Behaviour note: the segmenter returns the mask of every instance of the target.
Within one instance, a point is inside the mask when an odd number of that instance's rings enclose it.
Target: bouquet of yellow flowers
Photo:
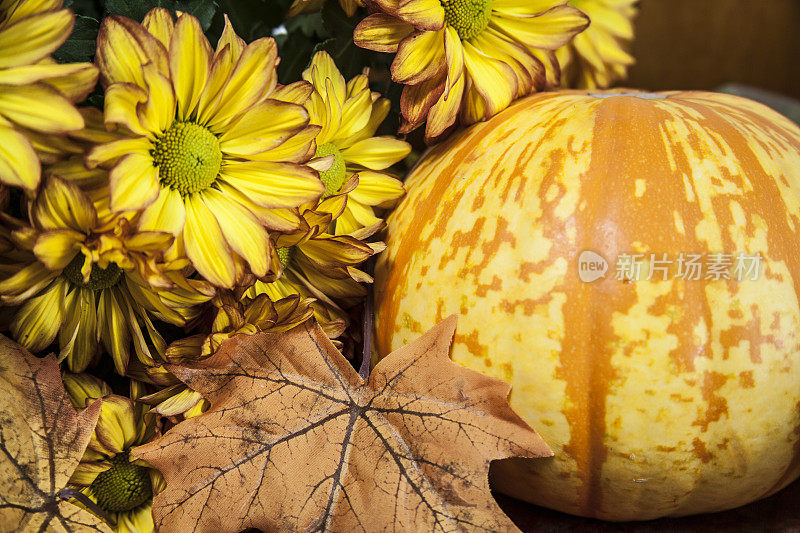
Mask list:
[[[153,496],[164,490],[165,480],[153,466],[131,456],[132,449],[209,410],[208,398],[177,377],[174,369],[213,358],[228,339],[290,330],[314,322],[353,365],[368,364],[369,350],[364,351],[372,259],[383,251],[384,216],[404,194],[403,176],[424,150],[459,129],[499,114],[516,98],[562,86],[602,87],[622,78],[632,59],[626,50],[635,9],[632,0],[224,0],[117,1],[2,0],[0,10],[0,326],[11,339],[33,354],[55,353],[70,402],[79,413],[102,398],[92,436],[67,484],[69,501],[116,531],[153,531]]]

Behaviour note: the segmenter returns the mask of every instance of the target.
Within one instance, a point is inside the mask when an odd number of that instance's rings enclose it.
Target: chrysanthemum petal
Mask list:
[[[226,46],[228,46],[231,53],[233,62],[236,62],[242,54],[246,46],[247,46],[244,40],[239,37],[235,32],[226,13],[224,16],[224,28],[217,45],[216,52],[218,53]]]
[[[70,478],[70,484],[86,485],[90,485],[96,478],[99,474],[109,469],[110,465],[100,462],[83,461],[83,459],[76,468]]]
[[[234,123],[230,125],[220,137],[220,149],[226,154],[241,156],[250,155],[272,149],[277,147],[308,124],[308,112],[301,105],[268,99],[252,108]]]
[[[425,139],[429,142],[440,137],[447,132],[450,127],[454,125],[463,100],[466,76],[462,75],[455,82],[448,94],[443,94],[435,104],[431,108],[427,118]]]
[[[133,211],[142,209],[154,202],[159,194],[158,169],[153,165],[152,158],[138,153],[131,153],[122,158],[109,173],[110,208],[116,212]]]
[[[373,206],[386,207],[401,197],[405,192],[403,185],[401,181],[384,173],[369,171],[362,171],[358,173],[359,181],[357,188],[350,193],[350,198],[367,205]]]
[[[40,179],[40,163],[36,153],[25,136],[11,127],[0,125],[0,182],[13,186],[22,187],[29,190],[33,190],[38,186]]]
[[[156,37],[165,47],[169,47],[171,36],[175,25],[172,16],[168,10],[164,8],[154,8],[146,14],[142,22],[143,27],[150,33]]]
[[[412,26],[388,14],[382,13],[376,13],[367,17],[356,26],[353,37],[355,44],[361,47],[380,52],[395,53],[398,49],[400,42],[411,34],[415,30]]]
[[[147,207],[142,213],[139,219],[139,229],[142,231],[149,231],[166,232],[176,236],[182,231],[185,223],[186,213],[183,201],[179,192],[167,187],[163,187],[160,191],[156,200]]]
[[[418,32],[406,38],[400,43],[397,54],[391,65],[392,78],[395,82],[413,85],[417,84],[436,76],[446,69],[446,63],[444,45],[444,30]]]
[[[302,256],[297,258],[298,266],[298,270],[301,270],[305,279],[298,277],[305,287],[310,290],[313,288],[312,294],[317,298],[322,294],[331,298],[347,298],[356,299],[366,296],[366,289],[362,286],[350,278],[344,267],[336,267],[341,272],[340,277],[336,278],[330,276],[331,272],[318,264],[311,264],[306,256]],[[340,235],[335,238],[342,238],[348,236]]]
[[[404,134],[416,129],[424,122],[433,106],[444,93],[444,89],[446,81],[444,76],[437,76],[416,85],[406,85],[400,97],[400,110],[406,123],[400,126],[400,133]]]
[[[457,32],[451,27],[446,27],[445,32],[445,48],[448,67],[444,91],[429,111],[427,118],[426,133],[426,139],[431,140],[439,137],[454,124],[461,106],[466,80],[464,68],[464,49]]]
[[[129,358],[130,333],[119,303],[113,289],[104,290],[100,292],[97,313],[97,333],[104,347],[111,355],[117,372],[124,375],[128,366]]]
[[[135,442],[137,431],[134,406],[130,399],[116,395],[109,395],[102,400],[101,412],[95,430],[95,435],[100,444],[107,450],[116,453],[121,453],[131,447]]]
[[[233,250],[249,263],[251,270],[256,277],[265,277],[270,265],[269,250],[269,235],[254,215],[246,209],[217,190],[208,189],[202,192],[199,196],[210,212],[214,214],[227,243]]]
[[[73,106],[71,102],[54,89],[42,83],[32,85],[5,87],[0,92],[0,114],[12,122],[33,130],[50,133],[62,133],[81,129],[84,125],[83,117]]]
[[[73,17],[68,10],[55,11],[42,13],[27,17],[0,29],[0,68],[7,68],[34,63],[54,52],[68,37],[73,25]],[[8,10],[8,6],[2,6],[4,13]]]
[[[306,202],[317,199],[324,191],[324,185],[313,171],[307,166],[288,163],[279,163],[251,161],[253,162],[228,162],[221,171],[221,178],[249,197],[254,202],[264,207],[271,208],[289,208],[299,206]]]
[[[329,78],[324,81],[325,87],[321,92],[315,91],[309,100],[308,107],[313,124],[318,124],[323,127],[316,140],[317,147],[332,141],[341,127],[343,103],[335,95],[336,90],[332,80]]]
[[[232,186],[221,181],[217,186],[221,192],[243,206],[249,211],[255,215],[262,225],[274,231],[285,233],[291,232],[297,230],[300,226],[300,218],[296,211],[291,209],[271,209],[265,208],[251,201],[250,198]]]
[[[34,262],[18,271],[18,272],[0,282],[0,301],[9,305],[18,305],[37,293],[50,283],[59,273],[48,270],[40,262]]]
[[[567,44],[577,34],[584,30],[589,24],[589,19],[579,10],[573,7],[565,5],[560,5],[534,17],[524,17],[512,15],[500,14],[491,18],[490,26],[498,29],[504,33],[512,36],[530,47],[551,50],[555,50]]]
[[[176,115],[176,100],[172,83],[150,63],[143,66],[143,74],[148,90],[147,100],[137,106],[137,117],[144,130],[148,132],[148,137],[154,137],[166,130],[174,122]]]
[[[130,512],[119,515],[119,521],[117,533],[134,533],[154,531],[154,522],[152,512],[152,501],[149,501]]]
[[[97,318],[95,290],[75,287],[66,295],[65,306],[65,318],[64,323],[59,332],[60,356],[66,359],[67,366],[71,372],[83,372],[92,362],[98,352]]]
[[[250,43],[244,50],[211,112],[209,126],[213,129],[225,124],[237,114],[244,111],[262,99],[276,84],[276,76],[275,69],[277,58],[277,48],[275,42],[272,38],[263,38]]]
[[[86,165],[90,168],[94,168],[103,163],[107,162],[111,162],[125,155],[135,153],[143,155],[148,154],[153,147],[150,141],[144,137],[136,137],[134,138],[126,138],[94,146],[86,156]]]
[[[347,85],[346,98],[349,99],[359,94],[365,90],[369,90],[369,75],[368,77],[369,70],[365,69],[362,73],[348,80]]]
[[[41,62],[36,64],[26,65],[4,69],[0,69],[0,84],[5,85],[25,85],[52,78],[71,75],[86,68],[92,64],[82,63],[60,64]]]
[[[388,115],[391,107],[390,101],[385,98],[380,98],[373,103],[371,113],[367,126],[346,139],[337,140],[337,145],[340,149],[344,149],[361,140],[374,136],[378,128]]]
[[[99,71],[92,63],[77,63],[72,65],[80,66],[81,68],[67,74],[47,78],[42,81],[48,85],[54,88],[58,91],[70,101],[74,103],[83,102],[95,87],[99,76]]]
[[[96,221],[96,213],[87,196],[75,185],[56,178],[49,178],[33,204],[32,213],[32,218],[39,227],[46,230],[68,228],[84,233],[89,233]]]
[[[78,250],[77,244],[84,240],[84,234],[72,230],[64,229],[62,230],[55,230],[42,233],[37,240],[33,252],[42,263],[48,268],[52,270],[60,270],[64,268],[72,261]]]
[[[330,55],[324,51],[319,51],[313,56],[309,67],[302,74],[304,80],[310,82],[317,91],[323,92],[326,87],[326,80],[331,80],[333,92],[327,96],[334,98],[343,106],[346,95],[346,83]]]
[[[563,0],[493,0],[492,5],[493,10],[508,14],[532,16],[542,13],[548,10],[565,3]]]
[[[464,68],[464,50],[461,44],[461,40],[456,30],[449,26],[445,28],[444,37],[444,44],[447,67],[447,74],[445,90],[446,95],[450,93],[450,89],[463,74]]]
[[[350,198],[347,204],[347,210],[352,217],[357,222],[359,227],[365,227],[374,225],[381,222],[380,218],[376,217],[372,208]]]
[[[320,126],[310,125],[288,139],[277,147],[267,151],[249,156],[249,159],[261,161],[277,161],[294,163],[298,163],[306,161],[314,155],[316,148],[315,141],[321,129]]]
[[[214,285],[229,288],[233,286],[236,280],[236,269],[230,248],[226,242],[213,213],[204,205],[198,195],[192,195],[185,199],[186,211],[187,215],[183,235],[187,255],[200,275]]]
[[[372,170],[383,170],[396,163],[405,157],[410,153],[411,147],[408,143],[390,136],[380,136],[366,139],[354,144],[341,152],[346,162],[360,165]]]
[[[203,399],[201,394],[191,389],[184,387],[182,391],[166,399],[158,404],[154,409],[154,411],[166,417],[179,415],[190,409]],[[203,335],[201,338],[204,339]]]
[[[44,349],[53,342],[64,319],[63,308],[66,291],[66,282],[58,277],[55,282],[45,291],[27,301],[16,313],[10,327],[13,336],[16,341],[30,351],[35,353]]]
[[[134,304],[129,296],[125,292],[114,288],[116,294],[125,320],[128,326],[138,360],[145,365],[149,367],[154,365],[155,361],[150,351],[139,321],[140,316],[134,309]],[[164,347],[164,342],[160,335],[154,328],[149,328],[154,345]],[[140,317],[145,324],[150,322],[148,317],[145,315]]]
[[[546,75],[544,65],[522,45],[516,42],[512,41],[492,28],[488,28],[471,41],[477,49],[508,64],[514,70],[518,84],[517,96],[522,96],[528,94],[533,90],[540,90],[544,88],[546,83]]]
[[[19,1],[8,0],[4,1],[0,1],[0,5],[5,9],[4,16],[4,22],[9,25],[17,22],[27,17],[45,12],[56,10],[61,8],[63,2],[59,0],[29,0]],[[5,6],[13,6],[8,8]]]
[[[367,244],[348,236],[338,236],[334,237],[311,239],[300,245],[303,254],[310,260],[322,267],[331,263],[343,265],[361,263],[374,254]]]
[[[528,48],[529,53],[533,56],[544,66],[545,70],[546,86],[555,87],[559,85],[561,74],[561,69],[555,51],[535,48]]]
[[[305,104],[313,91],[313,87],[309,82],[303,81],[299,81],[290,84],[276,87],[276,89],[269,94],[271,99],[285,102],[296,103],[301,105]]]
[[[287,14],[287,19],[301,14],[318,12],[322,8],[323,0],[294,0],[291,5]]]
[[[148,99],[148,93],[144,88],[132,83],[114,83],[106,89],[104,101],[105,123],[123,125],[136,134],[144,136],[150,135],[150,131],[142,124],[137,113],[137,106]]]
[[[346,209],[339,218],[336,219],[333,224],[335,225],[334,235],[345,235],[350,234],[358,230],[363,226],[358,222],[350,211]]]
[[[178,18],[172,34],[169,49],[169,62],[177,103],[177,119],[186,120],[195,108],[199,100],[208,78],[211,59],[211,48],[203,33],[198,20],[193,16],[182,14]]]
[[[347,138],[355,134],[368,126],[372,111],[372,96],[371,92],[368,88],[347,99],[344,107],[342,110],[341,125],[336,135],[336,139]]]
[[[103,397],[112,393],[110,387],[102,380],[90,374],[84,373],[75,373],[65,372],[61,374],[65,389],[73,405],[77,409],[83,409],[89,405],[95,399]]]
[[[394,14],[404,22],[412,25],[417,28],[432,31],[436,31],[440,30],[444,27],[445,19],[445,12],[440,0],[400,0],[397,9]]]
[[[465,64],[469,75],[474,85],[475,90],[482,96],[486,105],[487,115],[491,116],[506,108],[517,94],[517,81],[513,70],[508,64],[480,52],[469,42],[463,43],[465,52]]]
[[[144,88],[144,82],[141,65],[152,61],[160,71],[166,75],[169,71],[166,48],[157,38],[148,32],[139,24],[124,17],[113,15],[105,18],[99,30],[95,60],[101,72],[101,78],[106,85],[116,82],[127,82],[134,83]]]

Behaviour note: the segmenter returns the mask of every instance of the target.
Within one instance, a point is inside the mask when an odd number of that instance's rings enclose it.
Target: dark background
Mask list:
[[[770,90],[800,99],[800,0],[642,0],[635,27],[636,35],[632,50],[637,63],[631,70],[628,86],[656,90],[679,89],[714,89],[726,83],[741,83]]]

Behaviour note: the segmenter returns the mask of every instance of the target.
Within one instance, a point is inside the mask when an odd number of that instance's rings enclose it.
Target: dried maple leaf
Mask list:
[[[209,412],[180,423],[161,438],[134,450],[134,454],[163,471],[167,488],[154,499],[154,518],[160,531],[204,531],[235,532],[247,528],[275,531],[319,530],[324,531],[503,531],[516,529],[490,496],[487,473],[491,460],[513,456],[536,457],[553,455],[543,440],[512,411],[507,402],[508,384],[454,364],[448,356],[456,322],[453,316],[412,343],[379,362],[365,382],[317,327],[306,324],[286,333],[239,336],[226,341],[216,355],[189,368],[174,366],[169,370],[212,402]]]
[[[69,491],[62,492],[69,478],[79,463],[96,425],[101,402],[95,402],[78,414],[65,392],[55,356],[37,358],[5,337],[0,336],[0,531],[43,531],[66,532],[94,531],[111,532],[99,518],[65,500]]]

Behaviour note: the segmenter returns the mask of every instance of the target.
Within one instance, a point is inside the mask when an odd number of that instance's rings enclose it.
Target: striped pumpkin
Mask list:
[[[762,105],[734,96],[699,92],[641,93],[589,93],[575,91],[535,95],[520,101],[490,121],[475,126],[426,154],[407,180],[408,195],[388,220],[388,246],[376,270],[376,339],[379,356],[398,349],[450,314],[461,314],[453,351],[454,360],[512,383],[511,406],[546,439],[556,453],[552,460],[509,461],[492,470],[494,487],[510,495],[565,512],[611,520],[631,520],[717,511],[742,505],[779,490],[800,475],[800,367],[798,287],[800,271],[800,128]],[[608,261],[606,275],[593,282],[581,281],[579,258],[588,250]],[[625,262],[642,269],[639,281]]]

